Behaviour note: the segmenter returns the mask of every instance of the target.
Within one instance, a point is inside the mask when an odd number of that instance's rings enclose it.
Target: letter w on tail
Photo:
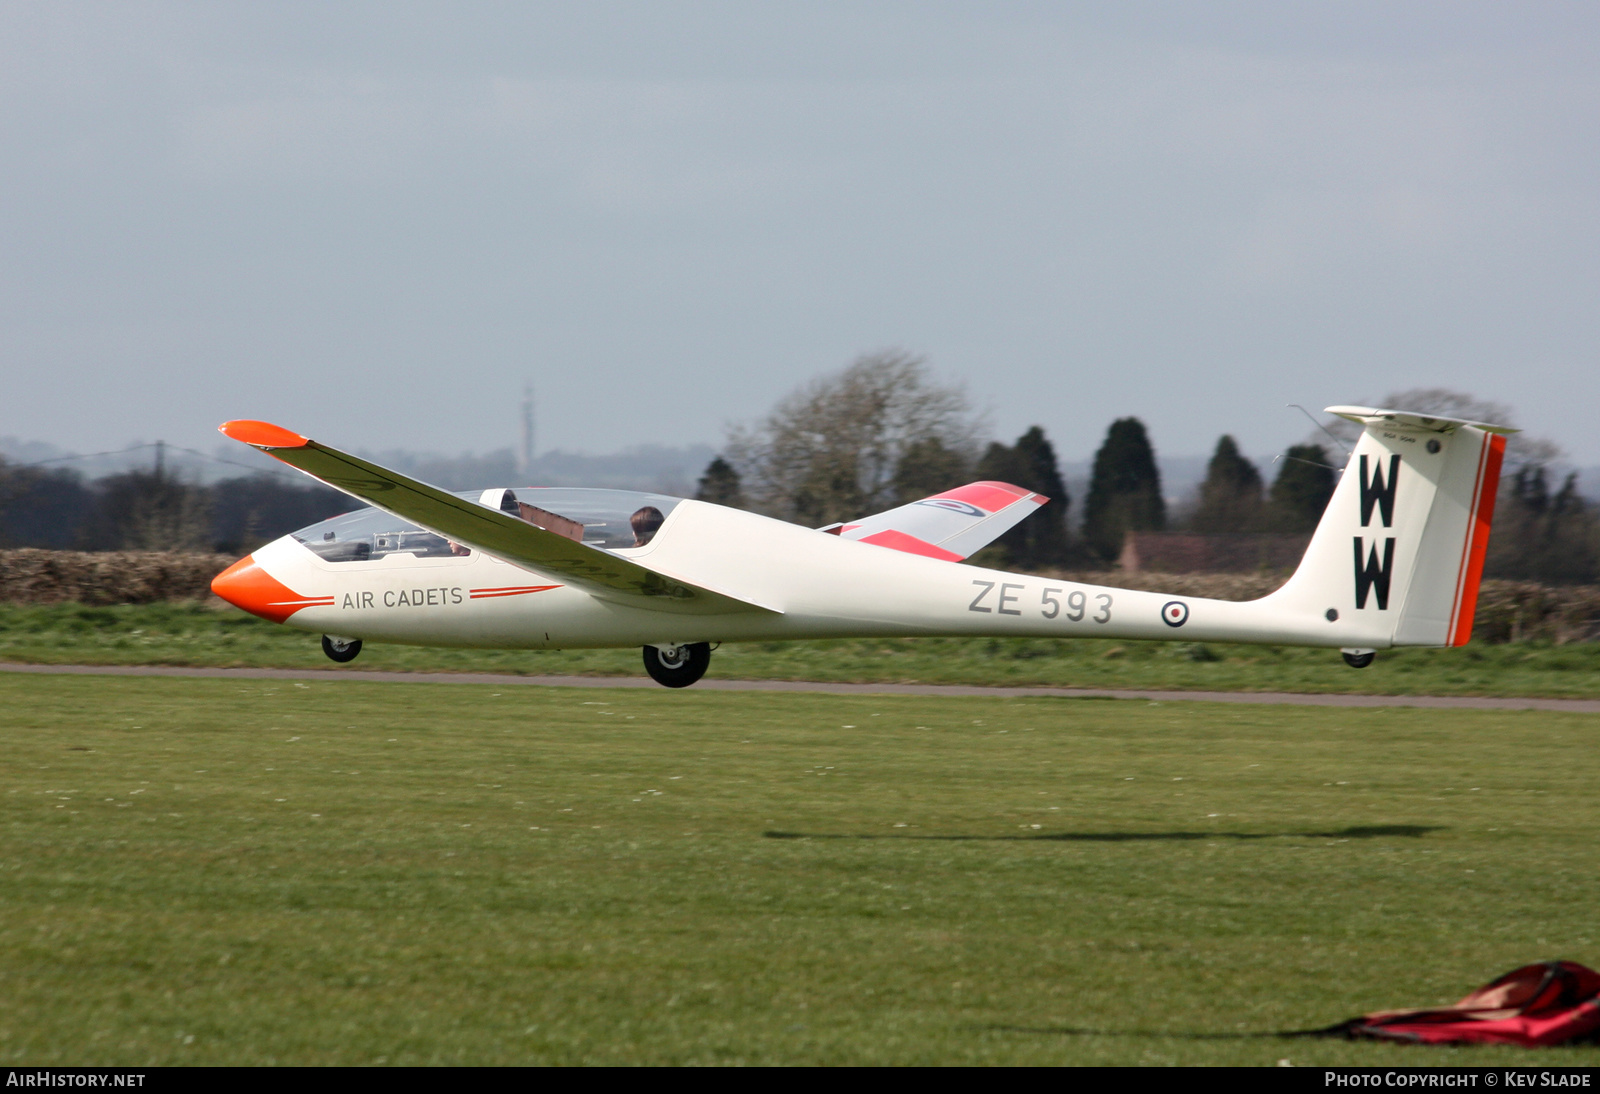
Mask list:
[[[1364,454],[1359,457],[1361,526],[1365,527],[1370,524],[1374,506],[1378,508],[1383,527],[1392,527],[1396,485],[1401,457],[1397,454],[1391,456],[1386,482],[1381,457],[1374,465],[1369,476],[1368,456]]]
[[[1375,595],[1376,607],[1380,610],[1387,610],[1388,606],[1395,541],[1393,537],[1385,537],[1382,562],[1378,558],[1376,537],[1363,559],[1363,537],[1353,537],[1354,553],[1356,600],[1356,609],[1364,609],[1370,592]]]

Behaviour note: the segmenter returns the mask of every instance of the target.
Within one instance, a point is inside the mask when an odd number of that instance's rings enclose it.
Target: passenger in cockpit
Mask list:
[[[632,514],[630,521],[635,538],[634,547],[645,546],[650,542],[665,520],[661,510],[653,506],[646,506],[639,509]]]

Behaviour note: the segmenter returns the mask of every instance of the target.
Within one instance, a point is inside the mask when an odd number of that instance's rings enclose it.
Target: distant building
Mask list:
[[[1173,573],[1240,573],[1270,571],[1292,571],[1299,563],[1310,541],[1310,534],[1218,534],[1133,531],[1126,533],[1117,566],[1127,572],[1149,571]]]

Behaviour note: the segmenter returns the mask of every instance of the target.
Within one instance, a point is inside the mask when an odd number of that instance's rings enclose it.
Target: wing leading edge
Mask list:
[[[760,611],[781,614],[776,609],[680,579],[434,487],[269,423],[246,420],[225,422],[218,431],[255,448],[347,494],[506,561],[530,567],[606,598],[627,600],[660,610],[698,614]]]

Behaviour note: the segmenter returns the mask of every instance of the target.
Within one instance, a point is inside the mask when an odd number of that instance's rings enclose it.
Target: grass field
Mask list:
[[[1600,1050],[1436,1049],[1273,1037],[1374,1009],[1445,1002],[1523,962],[1562,957],[1600,966],[1597,715],[1371,710],[1059,699],[965,699],[309,682],[0,676],[0,981],[0,1059],[9,1064],[358,1063],[867,1063],[1600,1064]]]
[[[1600,643],[1471,645],[1462,649],[1384,651],[1367,670],[1348,670],[1335,651],[1272,647],[1082,640],[982,639],[900,639],[728,645],[715,652],[710,672],[713,677],[851,682],[910,682],[985,685],[1042,685],[1111,688],[1517,696],[1600,697]],[[315,636],[257,619],[234,609],[195,603],[167,603],[136,606],[0,605],[0,660],[48,663],[232,666],[332,669]],[[547,652],[437,649],[370,644],[352,666],[361,669],[642,676],[638,649]]]

